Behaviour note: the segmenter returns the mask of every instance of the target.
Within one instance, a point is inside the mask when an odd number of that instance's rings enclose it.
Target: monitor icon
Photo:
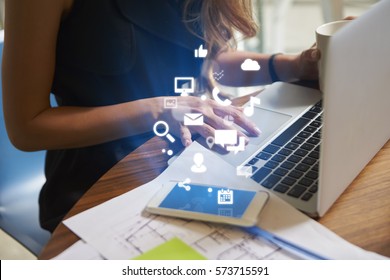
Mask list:
[[[179,94],[182,96],[187,96],[191,93],[194,93],[195,91],[195,81],[194,77],[175,77],[174,82],[174,92]]]

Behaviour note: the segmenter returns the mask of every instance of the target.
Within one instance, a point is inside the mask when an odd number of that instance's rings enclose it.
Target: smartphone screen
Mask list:
[[[176,184],[160,204],[159,207],[181,210],[185,211],[203,213],[221,216],[227,216],[237,218],[241,218],[244,214],[256,194],[256,191],[240,190],[234,189],[234,190],[218,187],[197,185],[195,184],[186,184],[185,186]]]

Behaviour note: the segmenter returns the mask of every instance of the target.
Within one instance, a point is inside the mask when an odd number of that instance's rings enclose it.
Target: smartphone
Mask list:
[[[150,213],[175,217],[189,219],[243,226],[252,226],[256,224],[258,216],[268,200],[269,196],[268,192],[239,189],[235,189],[210,185],[205,185],[190,183],[189,184],[173,182],[164,186],[151,200],[147,205],[145,209]]]

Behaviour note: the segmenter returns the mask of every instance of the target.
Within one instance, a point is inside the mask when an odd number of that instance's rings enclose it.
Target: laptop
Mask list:
[[[379,150],[390,139],[390,92],[388,83],[390,75],[390,37],[387,30],[390,25],[390,1],[381,1],[360,17],[350,23],[332,37],[328,50],[326,77],[323,94],[317,90],[286,83],[278,82],[271,85],[258,95],[262,104],[256,105],[252,119],[263,132],[261,136],[251,139],[243,152],[220,155],[224,160],[238,167],[250,167],[253,181],[268,189],[294,206],[311,216],[322,216]]]

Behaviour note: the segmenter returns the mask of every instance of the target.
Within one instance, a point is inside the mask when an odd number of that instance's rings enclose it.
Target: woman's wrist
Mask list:
[[[150,109],[150,118],[153,123],[157,121],[162,119],[164,112],[164,97],[154,97],[156,98],[152,98],[148,99],[148,106]]]
[[[298,62],[299,56],[295,55],[277,54],[275,56],[274,54],[272,61],[273,69],[275,72],[280,81],[289,82],[295,81],[299,79],[299,71]],[[272,67],[271,69],[270,76],[272,80]]]
[[[276,57],[277,56],[282,54],[280,53],[275,53],[270,56],[268,62],[268,69],[270,78],[272,83],[277,82],[282,80],[280,78],[276,71],[275,67],[275,63],[274,61]]]

